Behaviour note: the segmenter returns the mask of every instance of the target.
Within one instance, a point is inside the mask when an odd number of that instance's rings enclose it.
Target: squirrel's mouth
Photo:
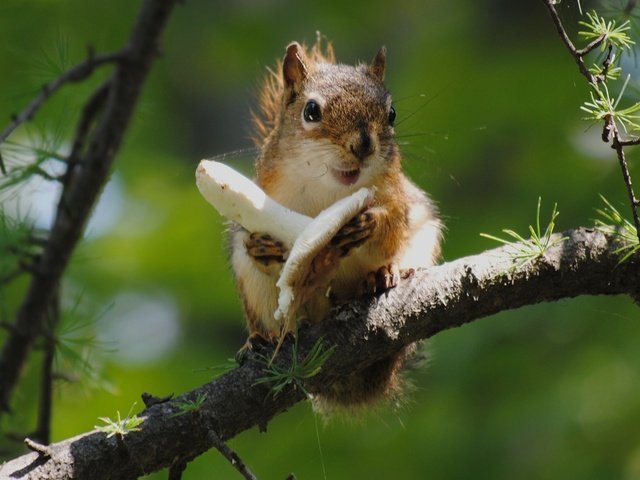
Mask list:
[[[359,178],[360,174],[360,168],[349,170],[345,170],[331,169],[334,176],[338,181],[340,183],[346,186],[350,186],[356,183]]]

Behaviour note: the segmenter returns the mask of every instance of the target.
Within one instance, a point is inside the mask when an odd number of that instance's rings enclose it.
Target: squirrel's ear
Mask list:
[[[292,42],[287,48],[283,63],[283,76],[286,88],[295,88],[306,78],[308,72],[305,63],[304,49],[296,42]]]
[[[386,47],[382,46],[371,63],[370,68],[371,73],[380,80],[383,81],[385,72],[386,60]]]

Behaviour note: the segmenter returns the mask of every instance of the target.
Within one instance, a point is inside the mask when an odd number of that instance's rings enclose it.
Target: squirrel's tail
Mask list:
[[[363,369],[342,377],[332,385],[324,389],[321,393],[314,396],[313,403],[316,410],[329,415],[344,413],[356,413],[365,409],[386,404],[399,405],[402,401],[404,393],[407,387],[407,381],[404,377],[403,372],[408,362],[414,358],[418,349],[418,343],[414,343],[402,348],[399,352],[379,360]]]

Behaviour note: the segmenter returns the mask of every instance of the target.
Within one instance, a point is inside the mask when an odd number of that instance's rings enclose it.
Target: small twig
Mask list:
[[[583,57],[594,50],[598,48],[602,43],[606,37],[604,34],[599,37],[595,39],[581,49],[576,49],[572,52],[575,56],[579,57],[581,62],[584,64]],[[586,63],[585,66],[586,69]]]
[[[51,451],[49,447],[30,439],[31,438],[25,438],[24,441],[25,446],[31,450],[36,452],[42,455],[47,457],[51,457]]]
[[[622,172],[624,181],[627,189],[627,192],[631,207],[637,237],[640,243],[640,217],[638,213],[638,207],[640,206],[640,202],[635,195],[630,174],[627,163],[623,145],[621,143],[619,133],[612,119],[610,121],[613,125],[613,132],[612,147],[616,152]]]
[[[619,141],[619,145],[623,147],[630,146],[640,145],[640,138],[636,138],[632,140],[621,140]]]
[[[62,177],[60,176],[55,176],[50,174],[43,169],[39,167],[34,167],[32,171],[34,175],[38,175],[39,176],[46,180],[55,182],[62,181]]]
[[[24,110],[17,114],[11,115],[12,123],[0,133],[0,144],[4,142],[18,126],[30,120],[49,97],[51,96],[64,85],[68,83],[81,81],[87,77],[98,67],[106,64],[120,61],[123,57],[122,52],[115,52],[95,56],[90,53],[88,58],[82,63],[76,65],[65,72],[60,76],[44,86],[39,93]],[[6,175],[6,169],[0,158],[0,170]]]
[[[80,158],[86,142],[86,139],[94,120],[106,102],[111,85],[111,79],[108,79],[94,92],[83,109],[81,117],[79,121],[72,149],[67,159],[68,165],[63,182],[66,185],[74,170]]]
[[[55,336],[54,332],[55,328],[58,324],[60,315],[59,295],[59,289],[57,289],[50,302],[46,330],[42,333],[45,340],[44,349],[44,357],[42,362],[42,366],[39,405],[36,431],[33,435],[35,439],[44,444],[50,443],[50,437],[53,401],[53,366],[55,355]]]
[[[231,464],[239,472],[243,475],[245,479],[252,480],[257,480],[257,478],[248,468],[237,454],[221,440],[214,430],[210,430],[207,437],[210,442]]]
[[[172,393],[166,396],[162,397],[155,396],[147,392],[143,392],[140,397],[147,408],[157,404],[169,402],[173,398],[174,394]]]
[[[613,63],[613,53],[614,45],[610,43],[607,48],[607,55],[602,63],[602,67],[599,74],[595,76],[598,82],[605,82],[609,71]]]
[[[565,45],[574,59],[578,67],[580,72],[591,84],[596,85],[598,81],[597,77],[592,74],[584,61],[583,56],[590,52],[599,46],[604,39],[604,36],[597,38],[581,50],[577,49],[569,37],[563,25],[559,15],[555,7],[553,0],[542,0],[548,9],[557,31]]]
[[[39,407],[36,431],[33,435],[37,440],[45,444],[50,442],[51,421],[52,417],[53,397],[53,363],[55,355],[55,344],[47,340],[44,357],[42,362],[41,385],[41,389],[39,401]]]
[[[3,276],[0,276],[0,285],[8,284],[9,283],[16,278],[21,275],[25,273],[25,270],[21,268],[18,268],[14,270],[10,272],[9,272]]]
[[[174,463],[169,467],[168,476],[168,480],[182,480],[182,474],[185,470],[188,462],[184,460],[179,460]]]

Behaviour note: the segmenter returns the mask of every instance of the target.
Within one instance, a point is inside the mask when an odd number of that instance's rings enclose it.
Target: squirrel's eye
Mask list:
[[[393,106],[391,106],[390,109],[388,118],[388,122],[390,126],[393,126],[396,118],[396,112]]]
[[[315,100],[310,100],[306,103],[303,114],[303,117],[306,122],[319,122],[321,119],[321,110],[319,105]]]

